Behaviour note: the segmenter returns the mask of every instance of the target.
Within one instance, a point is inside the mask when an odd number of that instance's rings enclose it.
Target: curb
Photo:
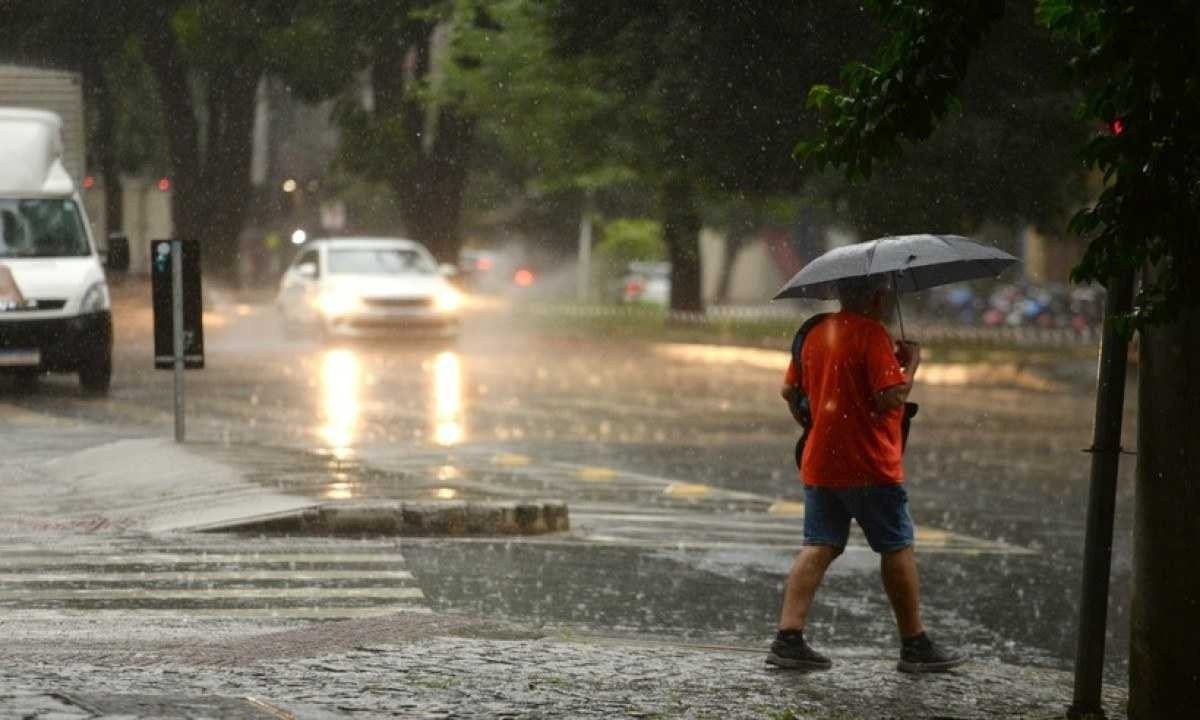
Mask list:
[[[248,532],[286,535],[447,537],[537,535],[570,530],[568,506],[561,501],[473,502],[448,501],[442,502],[406,502],[382,500],[370,502],[319,504],[290,511],[237,519],[187,529],[200,532]]]

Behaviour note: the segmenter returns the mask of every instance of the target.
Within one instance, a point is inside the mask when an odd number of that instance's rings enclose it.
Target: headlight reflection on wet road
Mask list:
[[[355,440],[360,413],[360,392],[362,376],[360,361],[353,352],[342,349],[326,351],[322,362],[321,379],[324,425],[320,430],[321,437],[336,457],[348,456]]]
[[[462,400],[462,367],[458,353],[447,351],[438,354],[434,362],[434,443],[443,446],[459,445],[464,439]]]

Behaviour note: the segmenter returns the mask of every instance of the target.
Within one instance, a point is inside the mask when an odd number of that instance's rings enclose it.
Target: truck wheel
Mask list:
[[[111,385],[112,367],[111,355],[101,360],[81,366],[78,372],[81,386],[85,394],[91,396],[103,396],[108,394]]]

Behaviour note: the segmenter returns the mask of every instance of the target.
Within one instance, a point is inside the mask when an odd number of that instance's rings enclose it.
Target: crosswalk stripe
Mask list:
[[[404,560],[400,555],[382,556],[372,556],[368,554],[260,553],[218,554],[212,553],[196,554],[164,553],[108,554],[76,552],[45,554],[25,553],[9,555],[0,550],[0,569],[25,565],[101,565],[198,564],[244,564],[267,565],[288,563],[305,564],[319,563],[324,564],[348,563],[363,564],[390,565]]]
[[[323,581],[364,579],[373,580],[414,580],[410,571],[384,570],[356,571],[315,571],[307,569],[302,571],[279,570],[265,571],[256,570],[243,572],[234,570],[199,572],[184,571],[176,572],[100,572],[0,573],[0,583],[22,583],[79,582],[92,581],[144,583],[165,582],[275,581]]]
[[[40,621],[50,621],[63,616],[84,616],[97,622],[128,620],[131,615],[147,617],[163,616],[174,618],[184,615],[195,617],[250,619],[261,618],[284,619],[316,619],[321,620],[377,617],[399,613],[412,614],[431,614],[433,610],[418,605],[398,604],[379,604],[353,607],[215,608],[202,608],[182,610],[173,608],[85,609],[66,608],[49,610],[45,609],[21,609],[20,616],[21,622],[32,623]]]
[[[365,588],[345,587],[332,588],[312,587],[286,588],[198,588],[183,590],[149,590],[139,587],[120,589],[103,589],[89,588],[48,590],[27,588],[0,588],[0,604],[7,600],[35,598],[44,601],[92,599],[119,599],[128,598],[146,602],[177,599],[264,599],[309,598],[316,600],[328,597],[366,599],[374,598],[387,599],[424,599],[424,593],[416,587]]]
[[[796,520],[788,522],[781,518],[770,520],[756,514],[742,514],[740,519],[669,510],[654,512],[621,511],[602,506],[585,507],[572,510],[572,525],[590,542],[602,542],[660,548],[665,547],[684,547],[696,549],[728,549],[770,546],[797,547],[802,541],[802,529]],[[923,553],[950,554],[1030,555],[1033,551],[1023,547],[922,526],[915,529],[917,550]],[[857,535],[851,535],[851,546],[859,542]],[[669,528],[666,538],[663,528]]]
[[[180,617],[259,618],[324,620],[375,616],[396,612],[427,612],[426,597],[393,543],[324,542],[275,538],[233,539],[225,537],[189,536],[175,541],[137,537],[95,539],[68,545],[39,545],[27,542],[0,543],[0,607],[6,612],[76,614],[114,611],[124,613],[170,613]]]

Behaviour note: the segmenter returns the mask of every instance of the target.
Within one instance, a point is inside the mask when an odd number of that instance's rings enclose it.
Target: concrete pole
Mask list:
[[[172,319],[174,379],[175,441],[179,443],[185,443],[184,392],[185,355],[183,317],[183,282],[182,259],[182,242],[174,238],[171,242],[172,274]]]
[[[587,189],[585,193],[584,205],[580,223],[577,262],[577,298],[582,304],[590,299],[590,279],[591,251],[593,236],[593,214],[594,198],[592,189]]]

